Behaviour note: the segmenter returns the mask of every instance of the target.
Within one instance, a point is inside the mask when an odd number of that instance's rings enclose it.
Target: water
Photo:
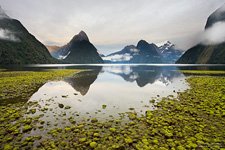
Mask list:
[[[157,102],[161,101],[163,97],[176,98],[177,96],[177,92],[182,92],[190,88],[186,80],[188,77],[181,73],[179,69],[192,70],[225,70],[224,65],[177,65],[139,65],[135,64],[129,65],[112,64],[100,65],[63,65],[31,65],[19,68],[17,67],[12,67],[10,71],[18,70],[25,71],[33,70],[37,71],[41,70],[48,71],[48,69],[87,69],[70,77],[59,80],[48,81],[37,90],[27,101],[27,103],[34,102],[33,105],[28,104],[27,113],[34,109],[37,111],[33,114],[29,113],[24,114],[23,118],[40,116],[37,126],[29,132],[24,134],[23,139],[29,136],[42,135],[42,139],[48,138],[48,132],[52,129],[57,128],[61,128],[83,122],[88,123],[91,119],[95,118],[101,121],[120,120],[126,122],[126,112],[136,112],[138,116],[144,115],[146,110],[151,110],[156,109],[151,101],[153,99]],[[35,142],[35,146],[39,144],[39,142]]]
[[[43,120],[52,126],[63,126],[71,124],[70,123],[67,118],[74,117],[77,122],[87,120],[90,118],[96,118],[103,121],[118,118],[120,113],[124,113],[134,111],[140,115],[145,113],[146,110],[155,109],[150,101],[151,99],[155,99],[156,101],[160,101],[162,97],[176,97],[178,92],[182,92],[189,87],[185,80],[186,78],[183,74],[178,71],[176,67],[167,67],[145,66],[115,65],[111,66],[96,67],[79,73],[72,77],[57,81],[50,81],[46,83],[35,93],[31,97],[27,102],[38,102],[39,105],[30,107],[29,109],[37,109],[37,113],[34,115],[43,114],[43,109],[47,108],[44,112]]]

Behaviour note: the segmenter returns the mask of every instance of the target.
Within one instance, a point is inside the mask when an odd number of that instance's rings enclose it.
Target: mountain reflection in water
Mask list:
[[[83,71],[77,74],[72,77],[65,79],[64,81],[68,83],[77,91],[83,96],[87,94],[90,87],[95,82],[98,77],[99,74],[103,74],[103,76],[107,73],[109,73],[113,75],[122,77],[125,81],[133,83],[136,82],[137,86],[141,88],[144,87],[149,84],[160,83],[166,86],[167,86],[172,83],[174,78],[177,78],[183,75],[175,69],[174,68],[171,70],[167,68],[157,67],[136,66],[109,66],[111,67],[96,68],[93,70]]]
[[[76,116],[76,120],[94,117],[105,120],[111,116],[118,116],[119,113],[124,113],[134,109],[137,113],[143,114],[146,110],[153,109],[153,105],[149,101],[153,98],[159,100],[162,98],[170,95],[177,96],[177,92],[181,92],[187,89],[188,85],[185,81],[185,76],[174,68],[166,67],[127,66],[105,66],[102,68],[97,68],[90,70],[83,71],[73,76],[60,81],[51,81],[45,84],[35,93],[33,95],[28,102],[33,101],[38,102],[39,106],[38,110],[47,107],[46,115],[42,119],[54,122],[61,122],[59,118],[63,116],[69,117],[72,116]],[[107,105],[106,109],[102,109],[102,105]],[[56,116],[60,116],[55,121]]]
[[[90,87],[90,85],[94,83],[97,78],[100,71],[100,69],[95,69],[97,70],[85,71],[81,72],[72,77],[65,79],[65,81],[71,85],[75,90],[81,93],[81,95],[86,95]]]

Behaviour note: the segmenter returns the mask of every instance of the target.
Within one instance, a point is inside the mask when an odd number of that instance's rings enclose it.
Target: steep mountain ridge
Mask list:
[[[225,44],[223,41],[223,43],[212,45],[205,45],[201,44],[201,43],[191,48],[185,52],[182,56],[176,63],[181,64],[225,64]],[[215,23],[220,22],[224,22],[225,20],[225,5],[224,5],[218,9],[213,13],[209,16],[205,27],[205,30],[207,30],[212,27]]]
[[[166,63],[175,63],[181,56],[183,52],[182,51],[182,50],[176,48],[176,46],[169,41],[165,41],[165,42],[157,44],[156,44],[158,47],[158,52],[163,58],[163,62]]]
[[[46,47],[33,36],[28,31],[18,20],[12,19],[3,14],[1,9],[1,16],[5,16],[0,18],[0,29],[2,33],[1,35],[0,42],[0,64],[2,65],[19,64],[40,64],[51,63],[55,63],[59,62],[56,59],[52,58]]]
[[[143,40],[140,40],[137,44],[137,46],[131,45],[125,47],[120,51],[113,53],[102,58],[108,63],[161,63],[162,61],[160,56],[157,51],[157,46],[153,44],[149,44],[149,43]]]
[[[225,3],[223,6],[219,8],[208,17],[205,27],[205,29],[207,29],[213,26],[213,24],[217,23],[218,22],[222,22],[220,21],[224,22],[225,20]]]
[[[103,63],[103,61],[101,57],[99,55],[96,48],[95,47],[92,43],[91,44],[87,35],[84,31],[81,31],[80,33],[76,35],[71,39],[69,43],[63,46],[53,53],[52,54],[55,58],[60,59],[61,59],[65,62],[72,63],[76,63],[80,64],[84,63]]]
[[[156,44],[152,43],[150,44],[144,40],[140,40],[137,44],[137,46],[131,45],[127,46],[120,51],[116,52],[106,56],[102,57],[106,63],[175,63],[176,60],[180,57],[182,53],[181,51],[176,49],[174,44],[173,44],[168,41],[165,43],[159,44],[159,48]]]

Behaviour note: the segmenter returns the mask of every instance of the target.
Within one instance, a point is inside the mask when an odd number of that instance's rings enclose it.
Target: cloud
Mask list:
[[[0,39],[11,41],[15,42],[19,42],[20,41],[19,38],[18,38],[13,34],[14,33],[6,29],[1,29],[0,27]]]
[[[156,43],[168,40],[173,42],[181,48],[186,49],[191,47],[196,44],[194,38],[196,34],[202,30],[205,24],[207,17],[218,8],[225,3],[225,0],[160,0],[112,0],[66,0],[66,2],[62,0],[37,0],[33,1],[29,0],[0,0],[2,6],[10,17],[20,20],[29,31],[44,44],[55,43],[60,46],[65,44],[76,34],[83,30],[87,33],[91,42],[103,53],[107,53],[110,51],[117,51],[121,49],[126,45],[135,44],[141,39],[145,39],[147,41]]]
[[[224,13],[225,9],[225,3],[223,6],[219,8],[217,12],[218,12],[219,15],[223,13]]]
[[[225,42],[225,22],[218,22],[216,23],[210,28],[206,30],[205,31],[202,36],[201,41],[202,44],[207,45],[214,45],[219,44]]]
[[[7,18],[9,18],[9,16],[7,16],[5,12],[1,7],[0,5],[0,19]]]

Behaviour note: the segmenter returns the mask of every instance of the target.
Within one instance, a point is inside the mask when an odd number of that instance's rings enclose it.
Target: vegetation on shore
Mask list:
[[[6,102],[7,104],[7,100],[13,101],[14,99],[17,103],[18,102],[22,100],[26,100],[42,85],[49,80],[59,79],[63,77],[71,75],[79,71],[77,70],[51,70],[47,71],[42,71],[38,72],[28,71],[20,71],[10,72],[4,71],[6,72],[0,72],[0,103]]]
[[[225,147],[225,128],[224,124],[225,120],[225,77],[202,76],[196,77],[194,76],[186,79],[190,86],[192,88],[182,93],[178,93],[178,99],[164,98],[161,102],[157,103],[153,100],[149,101],[155,104],[156,109],[152,111],[146,111],[145,115],[140,116],[133,110],[130,112],[121,114],[121,119],[113,119],[107,122],[101,122],[94,118],[90,119],[90,121],[76,123],[76,118],[67,118],[71,123],[73,125],[60,128],[57,128],[49,130],[46,135],[32,135],[30,133],[36,130],[43,130],[43,126],[42,115],[39,114],[35,116],[35,110],[28,111],[27,107],[38,104],[34,103],[23,103],[9,104],[4,106],[0,106],[0,149],[30,149],[35,147],[38,149],[121,149],[162,149],[160,150],[173,149],[183,150],[188,149],[221,149]],[[24,117],[31,112],[35,117]],[[129,120],[124,123],[125,118],[129,118]]]
[[[225,71],[218,70],[218,71],[203,70],[181,70],[182,73],[189,75],[215,75],[220,76],[221,75],[225,75]]]

